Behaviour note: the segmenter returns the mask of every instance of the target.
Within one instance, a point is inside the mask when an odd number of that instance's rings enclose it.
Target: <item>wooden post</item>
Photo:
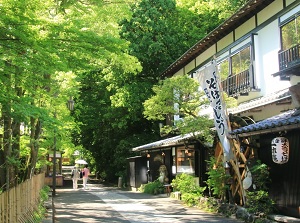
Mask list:
[[[234,199],[238,194],[240,201],[240,205],[244,205],[246,201],[246,197],[245,192],[242,181],[244,177],[245,167],[245,165],[241,166],[239,164],[239,159],[242,157],[244,164],[247,160],[244,155],[240,153],[240,145],[238,141],[234,139],[231,139],[230,143],[234,154],[234,158],[230,160],[230,162],[233,172],[232,176],[233,180],[231,182],[230,189],[232,195]],[[219,163],[223,162],[223,151],[222,146],[220,142],[218,142],[216,146],[215,151],[216,162]],[[241,174],[242,171],[242,176]]]

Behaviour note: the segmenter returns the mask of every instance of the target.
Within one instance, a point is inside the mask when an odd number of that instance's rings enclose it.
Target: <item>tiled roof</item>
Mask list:
[[[185,140],[192,138],[198,135],[200,135],[200,132],[195,132],[197,133],[191,133],[183,135],[181,135],[165,139],[154,142],[140,146],[133,148],[132,151],[142,151],[150,149],[160,148],[164,147],[173,146],[181,143]]]
[[[236,134],[243,137],[243,136],[261,134],[265,133],[276,132],[293,129],[298,128],[300,128],[300,110],[294,109],[295,110],[290,110],[279,115],[271,117],[262,121],[231,131],[230,134]]]
[[[235,108],[228,109],[228,113],[236,114],[242,112],[246,111],[259,107],[276,102],[284,99],[291,98],[291,94],[288,88],[287,89],[281,90],[265,96],[242,103],[237,107]]]

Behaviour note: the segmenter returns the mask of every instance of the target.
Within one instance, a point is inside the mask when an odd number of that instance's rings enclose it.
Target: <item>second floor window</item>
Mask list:
[[[295,16],[281,27],[282,48],[283,52],[284,51],[291,48],[300,43],[300,17],[299,15],[295,15]]]
[[[218,65],[218,71],[222,81],[227,79],[229,76],[236,75],[246,70],[249,70],[250,64],[251,66],[250,50],[250,46],[249,46],[237,52],[231,56],[221,61]]]
[[[218,62],[218,70],[222,84],[223,89],[229,96],[236,97],[241,94],[247,92],[253,88],[254,86],[252,75],[254,74],[250,73],[251,61],[251,46],[252,45],[248,44],[231,54],[228,51],[228,55]]]
[[[238,74],[246,70],[249,70],[250,64],[250,47],[248,46],[237,53],[231,57],[231,74],[234,75]]]
[[[291,69],[296,66],[299,66],[300,60],[300,17],[299,12],[295,14],[293,14],[288,17],[289,13],[282,18],[280,18],[284,21],[281,21],[280,25],[281,37],[281,49],[278,53],[279,63],[279,70],[282,71],[286,70]],[[287,78],[283,74],[282,78],[283,77]]]
[[[226,80],[229,76],[230,73],[229,68],[229,58],[226,59],[219,63],[218,67],[218,71],[220,76],[221,81],[222,81]]]

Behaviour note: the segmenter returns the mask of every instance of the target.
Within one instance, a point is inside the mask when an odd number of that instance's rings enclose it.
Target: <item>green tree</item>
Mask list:
[[[1,3],[0,24],[0,50],[1,54],[0,61],[0,80],[2,88],[0,98],[3,127],[3,135],[0,165],[0,185],[8,188],[16,184],[18,180],[29,178],[36,170],[41,143],[50,151],[53,147],[53,132],[62,132],[63,122],[67,121],[64,116],[66,108],[59,105],[64,105],[69,96],[74,94],[76,87],[74,80],[69,88],[64,86],[65,80],[69,80],[68,73],[79,72],[86,70],[95,69],[104,57],[103,52],[103,46],[107,46],[113,51],[121,46],[117,41],[111,41],[111,45],[107,45],[108,38],[102,34],[94,31],[99,28],[92,22],[98,14],[98,9],[102,7],[103,3],[97,3],[90,1],[58,1],[54,2],[48,1],[42,3],[38,1],[17,1],[8,0]],[[20,131],[21,122],[26,129],[30,129],[27,134],[21,136]],[[57,136],[59,148],[62,138]],[[54,113],[59,114],[56,118],[52,117]],[[61,80],[60,75],[64,76]]]
[[[7,189],[17,183],[20,164],[20,127],[22,122],[31,127],[31,134],[32,140],[30,141],[33,155],[35,150],[36,141],[39,137],[41,124],[37,119],[46,113],[36,105],[41,101],[41,93],[45,91],[47,80],[41,70],[38,62],[43,55],[49,58],[49,54],[47,50],[42,50],[40,43],[44,41],[37,28],[41,21],[37,19],[37,1],[32,1],[26,5],[24,2],[4,1],[1,6],[0,25],[1,32],[0,36],[1,66],[0,71],[2,74],[0,78],[2,89],[0,97],[3,126],[3,145],[1,152],[4,158],[1,162],[0,175],[7,177],[1,179],[0,186],[6,185]],[[39,4],[40,9],[45,9],[46,4]],[[32,159],[33,167],[36,159]]]
[[[199,84],[193,79],[186,75],[179,75],[166,79],[153,87],[154,95],[144,102],[144,107],[145,109],[144,114],[147,119],[154,120],[166,120],[168,116],[172,117],[176,115],[182,118],[169,125],[164,127],[163,131],[168,133],[176,131],[182,134],[200,131],[202,131],[201,138],[210,141],[212,140],[212,135],[210,129],[213,125],[213,122],[206,115],[202,116],[199,116],[199,111],[209,103],[203,91],[199,92]]]
[[[172,0],[164,1],[157,0],[155,1],[143,0],[132,5],[130,9],[132,13],[131,17],[123,19],[120,23],[121,28],[120,33],[120,37],[130,42],[128,48],[128,53],[135,56],[141,63],[143,70],[130,78],[128,76],[118,75],[115,79],[120,80],[114,86],[116,92],[112,97],[112,105],[127,108],[132,117],[134,111],[137,117],[143,111],[142,103],[153,95],[152,89],[153,85],[157,83],[160,78],[160,74],[175,60],[180,56],[192,45],[198,41],[213,29],[219,25],[223,18],[219,18],[220,11],[227,10],[226,5],[219,1],[215,1],[213,4],[206,1],[176,1]],[[185,118],[187,123],[189,118]],[[165,116],[165,112],[161,115]],[[195,121],[193,117],[191,121]],[[154,106],[159,106],[159,103]]]
[[[6,0],[1,2],[0,15],[0,84],[0,99],[2,144],[0,151],[0,186],[9,188],[20,181],[31,177],[45,161],[44,156],[54,147],[53,138],[56,133],[58,150],[75,148],[70,139],[71,131],[77,146],[89,149],[102,169],[107,169],[111,176],[124,167],[124,162],[118,166],[121,156],[131,155],[128,148],[156,139],[158,130],[157,122],[143,118],[143,102],[153,94],[152,86],[157,83],[160,73],[191,46],[214,27],[218,22],[204,24],[197,13],[188,7],[190,2],[175,6],[175,1],[141,1],[129,8],[130,1],[112,1],[108,4],[104,1],[85,0],[79,1],[66,0],[44,1],[22,1]],[[73,121],[64,105],[71,95],[76,97],[76,110],[72,112],[78,124],[73,133]],[[25,127],[24,133],[19,131],[21,126]]]
[[[150,120],[167,120],[169,115],[170,117],[177,116],[182,117],[172,123],[167,123],[168,125],[164,127],[163,131],[167,133],[176,132],[183,134],[201,131],[201,139],[212,143],[213,137],[211,130],[214,122],[206,115],[199,115],[201,111],[209,106],[208,100],[203,91],[199,91],[199,84],[195,79],[191,78],[187,75],[177,75],[159,82],[156,86],[155,84],[153,88],[154,95],[145,101],[144,104],[145,111],[144,112],[145,117]],[[231,107],[236,106],[236,99],[224,95],[225,103]]]
[[[97,160],[98,168],[102,170],[113,171],[107,175],[112,177],[118,172],[115,168],[113,160],[121,161],[121,156],[117,157],[113,154],[123,154],[125,159],[129,148],[156,140],[158,136],[157,119],[150,119],[146,120],[143,116],[143,102],[153,95],[152,86],[159,80],[161,72],[197,41],[204,36],[219,24],[218,12],[214,12],[212,17],[212,8],[196,13],[184,4],[176,8],[175,1],[149,1],[145,0],[135,3],[130,7],[131,15],[125,17],[119,22],[121,39],[127,41],[122,50],[130,55],[124,54],[124,60],[112,58],[108,55],[107,62],[101,62],[107,66],[99,66],[97,76],[92,72],[83,74],[81,94],[79,100],[82,106],[78,119],[82,124],[81,128],[82,142],[85,147],[92,151]],[[177,122],[176,126],[182,126],[182,133],[197,131],[202,123],[212,124],[206,117],[195,117],[195,111],[190,107],[181,106],[181,113],[186,113],[185,122]],[[90,83],[101,83],[101,87],[92,88]],[[97,97],[92,97],[97,88],[100,93]],[[95,120],[83,119],[89,116],[95,117],[97,113]],[[89,104],[93,104],[95,108],[91,110]],[[192,125],[186,125],[187,122],[195,123]],[[138,61],[128,56],[133,55]],[[137,66],[139,60],[141,67]],[[96,106],[101,102],[101,107]],[[91,91],[85,89],[90,87]],[[205,134],[210,137],[210,133]]]
[[[120,36],[130,42],[129,49],[129,53],[138,58],[142,65],[143,69],[142,75],[149,79],[150,77],[154,79],[154,83],[158,79],[160,74],[175,60],[193,45],[215,28],[236,9],[240,6],[241,1],[232,1],[224,3],[224,1],[213,1],[177,0],[179,1],[169,0],[165,1],[159,0],[151,1],[147,0],[143,0],[132,5],[131,7],[132,17],[123,19],[120,23],[121,27]],[[223,11],[224,15],[220,16]]]
[[[170,51],[172,43],[176,42],[176,36],[171,36],[168,30],[170,28],[167,23],[168,17],[172,17],[176,10],[176,5],[174,0],[166,0],[168,1],[157,0],[151,1],[147,0],[143,0],[132,5],[131,9],[132,15],[129,19],[125,19],[120,22],[120,26],[122,27],[120,34],[122,38],[130,42],[129,49],[129,53],[138,58],[143,68],[143,75],[148,79],[153,78],[155,83],[162,70],[175,59]]]
[[[77,143],[90,150],[96,161],[95,166],[96,170],[103,174],[107,180],[113,181],[117,179],[117,176],[124,176],[126,168],[126,159],[132,155],[133,155],[129,150],[148,137],[148,142],[150,133],[149,129],[152,129],[151,123],[133,117],[130,119],[130,112],[121,107],[115,107],[111,105],[111,92],[107,90],[109,83],[102,77],[103,73],[100,71],[86,73],[81,80],[80,94],[76,101],[80,107],[76,109],[76,120],[80,125],[80,134],[76,137]]]

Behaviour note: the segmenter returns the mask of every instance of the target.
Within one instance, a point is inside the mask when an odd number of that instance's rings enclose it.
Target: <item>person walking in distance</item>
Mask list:
[[[84,169],[83,170],[83,188],[86,189],[87,189],[87,183],[88,177],[90,173],[90,170],[88,169],[88,165],[85,165]]]
[[[73,184],[73,189],[78,189],[78,182],[79,176],[79,172],[76,166],[74,166],[74,168],[72,170],[72,175],[71,173]]]

